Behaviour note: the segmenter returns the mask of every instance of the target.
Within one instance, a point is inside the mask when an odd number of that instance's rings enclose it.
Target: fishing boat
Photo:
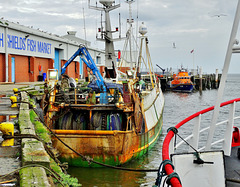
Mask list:
[[[239,104],[240,98],[233,99],[225,102],[222,101],[228,71],[232,55],[232,53],[239,53],[240,48],[236,39],[237,34],[239,31],[240,9],[240,1],[238,1],[237,10],[235,16],[231,34],[225,59],[221,80],[216,99],[215,106],[210,107],[200,111],[188,117],[179,123],[174,127],[170,128],[164,140],[162,150],[162,159],[163,161],[159,169],[158,177],[156,181],[156,186],[164,186],[165,182],[174,187],[211,186],[223,187],[226,186],[231,187],[240,185],[240,150],[239,121]],[[187,134],[186,129],[191,129],[191,133]]]
[[[62,68],[62,79],[60,84],[56,70],[49,70],[47,74],[47,83],[45,89],[46,94],[43,99],[43,109],[46,122],[56,136],[53,137],[53,145],[59,152],[59,159],[63,162],[68,162],[70,166],[91,167],[98,167],[104,164],[115,166],[124,164],[135,158],[140,157],[151,149],[157,141],[162,131],[162,116],[164,104],[164,99],[160,84],[156,82],[152,83],[152,87],[144,90],[139,86],[140,78],[135,71],[126,72],[127,78],[121,78],[113,66],[116,60],[109,17],[109,11],[119,7],[119,5],[113,5],[114,1],[106,0],[99,1],[103,6],[102,8],[98,7],[97,9],[105,12],[105,30],[101,36],[106,42],[105,48],[107,65],[105,69],[105,77],[103,77],[94,62],[85,46],[81,46],[77,52],[70,58]],[[83,61],[91,71],[92,75],[93,81],[87,85],[84,83],[80,85],[70,78],[64,73],[67,67],[77,56],[81,56]],[[146,36],[141,36],[146,39]]]
[[[192,92],[193,90],[193,82],[191,81],[191,77],[186,70],[181,69],[176,76],[176,74],[173,75],[173,79],[170,83],[170,87],[172,91],[181,92]]]

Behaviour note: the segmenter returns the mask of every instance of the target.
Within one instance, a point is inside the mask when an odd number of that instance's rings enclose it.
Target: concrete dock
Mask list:
[[[43,129],[46,127],[42,124],[38,117],[33,110],[29,108],[29,98],[26,92],[22,91],[18,97],[18,102],[25,102],[18,104],[18,107],[13,109],[9,97],[13,95],[13,88],[21,88],[27,86],[31,88],[40,82],[35,82],[31,83],[7,84],[0,84],[0,94],[5,97],[0,98],[0,115],[8,115],[5,121],[10,121],[14,123],[15,128],[14,133],[14,146],[0,146],[0,184],[6,184],[12,186],[41,186],[45,187],[56,186],[70,186],[69,181],[65,181],[68,177],[60,177],[63,176],[67,176],[59,165],[55,158],[51,158],[49,154],[49,149],[51,149],[50,137],[46,140],[39,138],[39,134],[37,133],[35,123],[41,124]],[[0,130],[0,143],[3,145],[4,139]],[[17,118],[10,119],[9,115],[17,115]],[[48,137],[50,133],[46,130]]]

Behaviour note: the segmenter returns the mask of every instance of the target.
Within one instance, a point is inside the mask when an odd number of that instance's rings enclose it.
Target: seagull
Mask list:
[[[228,15],[222,14],[217,14],[212,16],[213,17],[219,17],[226,16]]]
[[[174,41],[173,44],[173,48],[176,48],[176,45]]]

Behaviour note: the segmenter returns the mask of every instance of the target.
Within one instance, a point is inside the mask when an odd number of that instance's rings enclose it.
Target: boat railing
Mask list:
[[[211,146],[213,146],[220,143],[223,143],[222,148],[227,156],[228,155],[230,154],[229,151],[231,147],[231,136],[233,129],[234,122],[236,119],[240,119],[240,116],[235,116],[235,114],[236,102],[240,102],[240,98],[228,101],[221,104],[221,107],[228,105],[229,106],[230,104],[229,110],[229,114],[228,119],[219,122],[215,124],[215,127],[211,127],[209,126],[201,128],[202,116],[204,114],[209,112],[213,110],[214,108],[213,106],[196,113],[190,116],[179,123],[175,126],[178,129],[185,124],[190,121],[195,120],[195,122],[193,125],[192,133],[176,144],[173,138],[172,137],[169,146],[169,154],[174,153],[176,149],[187,142],[194,148],[198,151],[202,151],[205,150],[206,146],[204,144],[199,147],[199,139],[202,133],[206,133],[213,130],[216,130],[216,127],[220,126],[225,124],[225,128],[222,128],[225,132],[224,136],[215,136],[214,140],[211,144]],[[170,131],[168,134],[172,134]],[[194,151],[191,148],[190,151]]]
[[[225,119],[219,122],[214,125],[209,124],[202,118],[208,113],[214,110],[214,106],[208,108],[200,111],[188,117],[179,123],[173,128],[170,128],[164,140],[162,150],[162,157],[163,161],[170,160],[171,154],[179,152],[179,149],[185,153],[188,152],[196,152],[218,150],[223,150],[225,155],[231,155],[232,136],[233,128],[237,119],[240,119],[239,113],[239,109],[236,109],[236,103],[240,101],[240,97],[223,103],[219,106],[224,109],[223,113],[228,114],[227,118],[224,116]],[[207,141],[206,136],[212,131],[216,132],[220,128],[221,133],[215,135],[211,143],[210,149],[206,148]],[[187,125],[192,124],[192,131],[190,135],[185,135],[186,137],[182,137],[180,130],[184,130],[187,123]],[[172,166],[166,163],[165,168],[167,175],[174,173]],[[173,182],[171,180],[171,184],[179,182],[177,178],[172,178]],[[183,150],[181,146],[186,145],[188,146],[188,150]],[[203,141],[201,136],[204,132],[205,139]],[[176,139],[177,135],[181,141],[177,142]],[[210,121],[209,116],[207,116],[207,121]],[[223,106],[229,106],[229,109],[228,108]],[[190,126],[187,130],[189,131]],[[230,110],[228,112],[225,110]],[[183,134],[187,132],[184,131]],[[223,118],[223,115],[220,117]]]

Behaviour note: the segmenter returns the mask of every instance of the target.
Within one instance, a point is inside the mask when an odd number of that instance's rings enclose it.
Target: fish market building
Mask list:
[[[96,49],[90,47],[90,42],[81,39],[75,36],[77,32],[73,31],[69,31],[67,35],[63,36],[59,36],[21,25],[17,23],[13,23],[6,20],[0,19],[0,82],[32,82],[41,80],[46,74],[48,69],[57,69],[60,76],[61,72],[61,68],[64,64],[78,49],[80,44],[86,44],[87,47],[94,61],[99,68],[102,74],[104,67],[103,63],[105,58],[104,51]],[[66,72],[70,77],[77,78],[86,78],[88,74],[86,66],[78,56],[67,68]]]

